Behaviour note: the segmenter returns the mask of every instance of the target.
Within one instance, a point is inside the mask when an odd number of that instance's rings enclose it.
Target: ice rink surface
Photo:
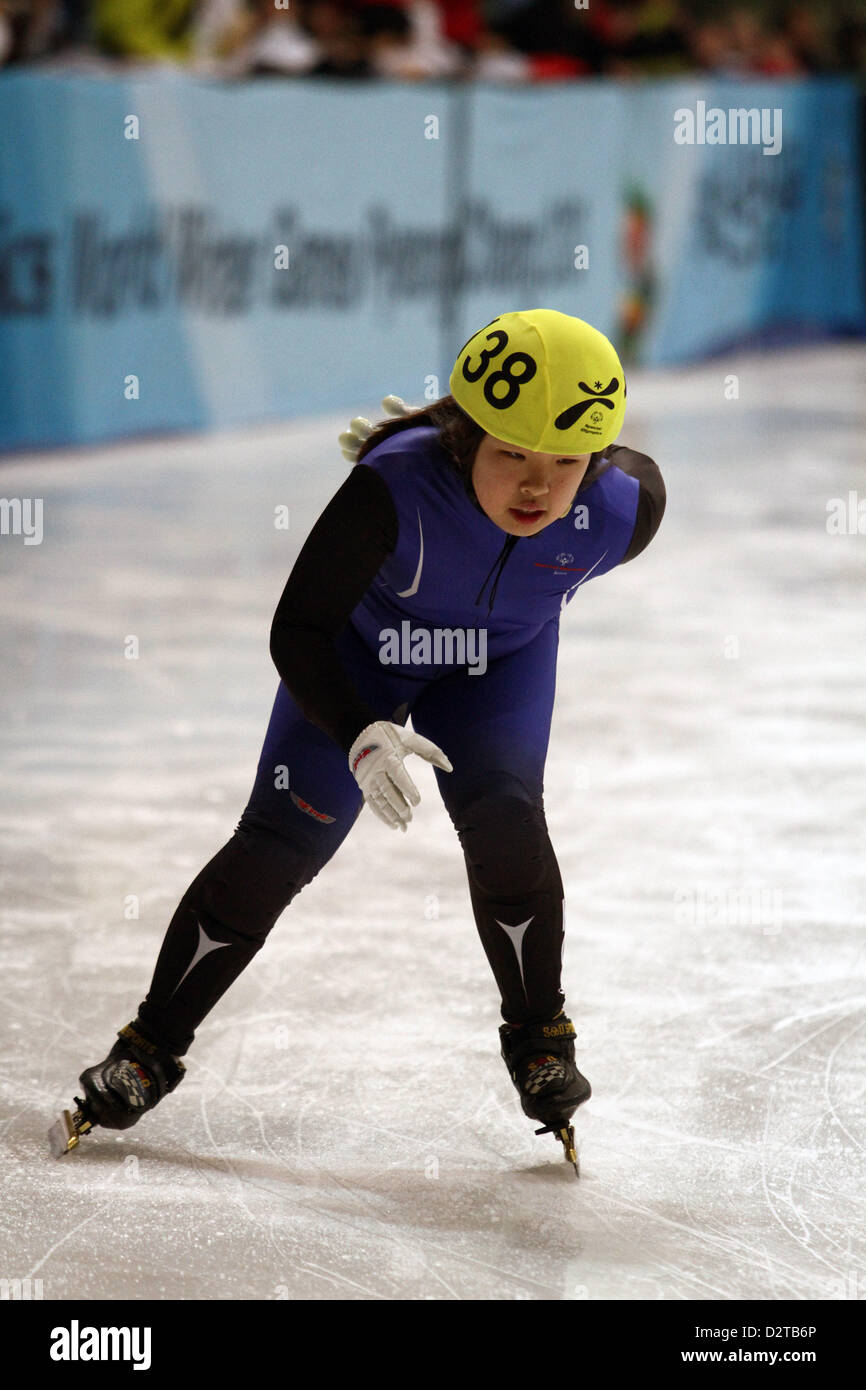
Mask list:
[[[230,835],[246,801],[277,680],[267,651],[271,614],[305,535],[347,472],[334,438],[352,413],[377,411],[378,402],[349,402],[346,414],[250,431],[6,459],[0,465],[2,496],[44,499],[43,543],[1,538],[3,649],[0,739],[2,1138],[0,1277],[41,1279],[44,1299],[818,1300],[866,1297],[864,838],[865,533],[829,534],[828,511],[865,497],[866,350],[845,345],[724,359],[684,372],[632,374],[623,441],[654,456],[668,483],[668,515],[648,552],[583,589],[563,615],[557,699],[546,784],[548,820],[567,890],[566,990],[593,1099],[578,1112],[579,1182],[550,1136],[534,1137],[498,1053],[499,1000],[472,919],[461,852],[427,764],[409,760],[423,797],[406,837],[364,813],[337,856],[287,910],[261,953],[200,1028],[181,1087],[127,1135],[98,1131],[59,1163],[48,1155],[45,1131],[143,998],[168,919],[189,880]],[[290,507],[289,531],[274,528],[277,506]]]

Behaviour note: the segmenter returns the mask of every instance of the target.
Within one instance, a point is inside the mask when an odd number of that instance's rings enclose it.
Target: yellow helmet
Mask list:
[[[449,380],[450,392],[463,410],[490,435],[533,452],[567,455],[601,451],[618,437],[627,404],[623,368],[614,347],[601,332],[582,320],[548,308],[503,313],[477,332],[461,348]]]

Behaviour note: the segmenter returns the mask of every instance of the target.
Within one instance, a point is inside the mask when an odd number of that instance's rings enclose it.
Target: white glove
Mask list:
[[[375,427],[366,417],[356,417],[350,421],[348,430],[340,434],[338,438],[344,458],[351,463],[355,462],[362,444],[369,436]],[[412,408],[407,406],[400,397],[389,395],[382,402],[382,406],[386,413],[395,417],[402,417],[411,413]]]
[[[450,761],[441,749],[431,741],[388,721],[377,721],[363,729],[349,751],[349,766],[369,807],[389,826],[405,831],[412,816],[411,806],[419,804],[420,794],[404,766],[404,760],[409,753],[416,753],[447,772],[453,771]]]

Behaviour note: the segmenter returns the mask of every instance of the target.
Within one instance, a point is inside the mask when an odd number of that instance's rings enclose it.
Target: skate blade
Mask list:
[[[574,1128],[570,1125],[563,1126],[547,1126],[535,1131],[536,1134],[553,1133],[562,1144],[566,1161],[572,1164],[576,1177],[580,1177],[579,1159],[574,1138]]]
[[[578,1179],[580,1176],[579,1158],[574,1137],[574,1130],[572,1126],[567,1126],[560,1131],[558,1136],[563,1145],[566,1161],[571,1163]]]
[[[81,1134],[87,1132],[91,1127],[90,1123],[86,1121],[78,1109],[73,1116],[68,1110],[64,1110],[60,1118],[50,1127],[48,1134],[49,1145],[53,1157],[58,1159],[79,1145]]]

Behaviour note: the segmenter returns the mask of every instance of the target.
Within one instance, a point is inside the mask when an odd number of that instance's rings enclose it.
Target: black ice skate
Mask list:
[[[519,1025],[504,1024],[499,1028],[502,1056],[520,1096],[523,1112],[531,1119],[541,1121],[542,1127],[536,1133],[553,1133],[563,1144],[566,1158],[580,1175],[573,1128],[569,1122],[574,1112],[591,1094],[590,1084],[576,1068],[574,1057],[574,1025],[563,1012],[551,1021]]]
[[[57,1159],[77,1146],[81,1135],[98,1125],[111,1129],[126,1129],[135,1124],[147,1110],[151,1109],[168,1093],[174,1090],[184,1076],[186,1068],[181,1060],[155,1045],[131,1023],[119,1032],[117,1041],[104,1061],[83,1071],[79,1078],[85,1098],[75,1097],[76,1110],[71,1114],[67,1109],[51,1128],[48,1135],[52,1153]]]

